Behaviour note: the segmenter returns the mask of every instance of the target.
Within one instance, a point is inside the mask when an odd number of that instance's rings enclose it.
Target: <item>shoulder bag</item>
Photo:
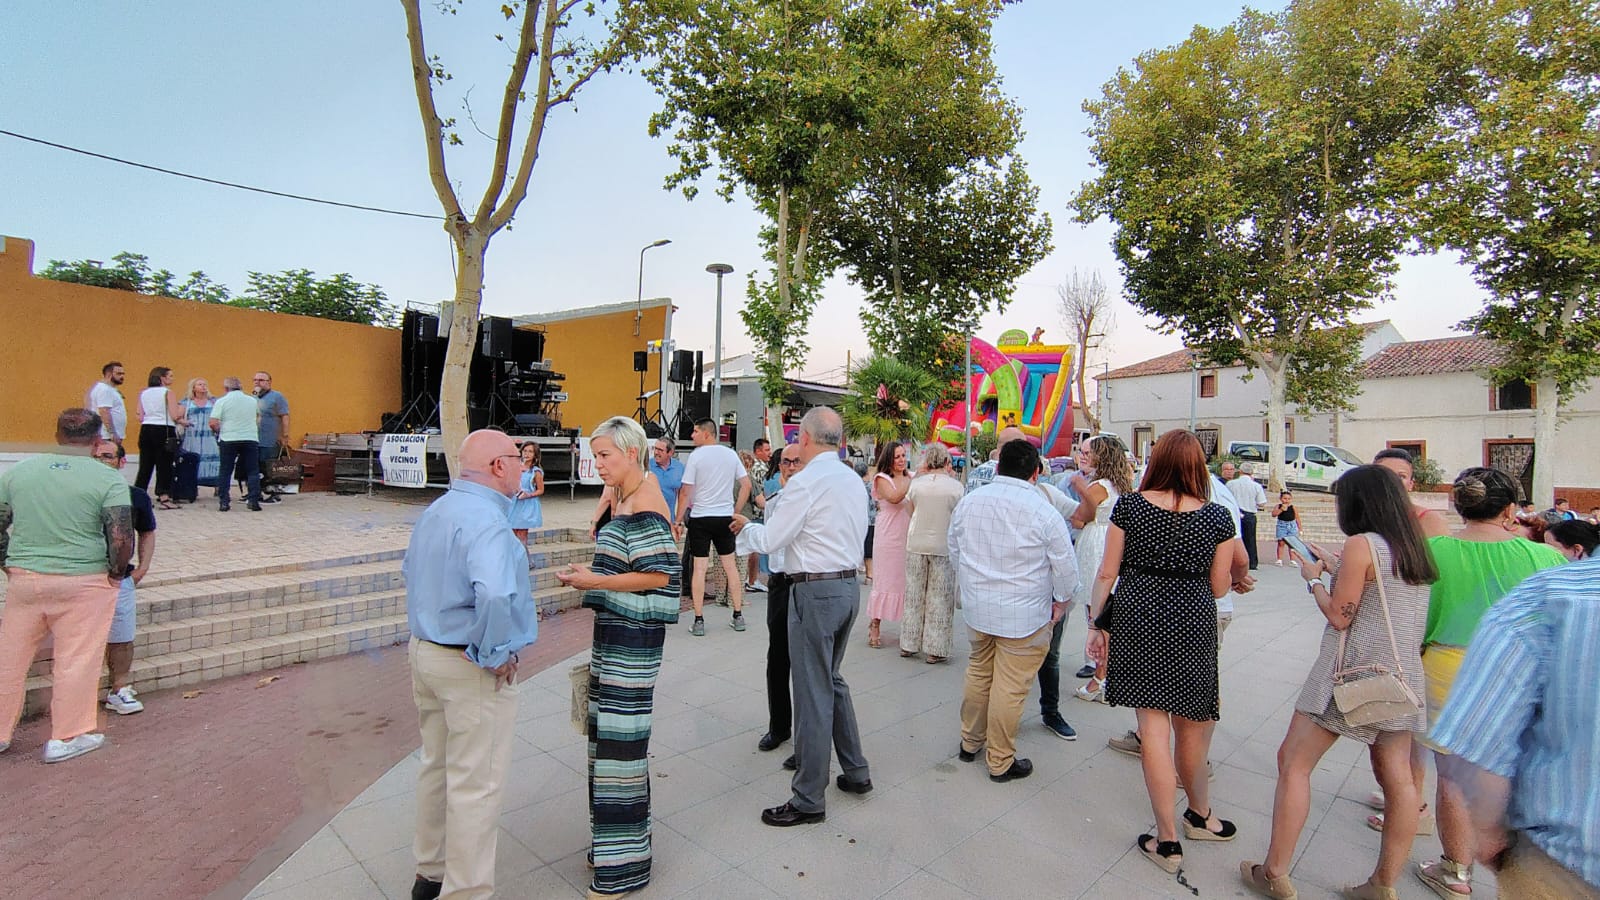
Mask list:
[[[1377,724],[1415,715],[1423,711],[1423,703],[1405,682],[1384,586],[1385,576],[1377,548],[1369,535],[1365,537],[1371,547],[1380,604],[1384,618],[1395,666],[1393,671],[1379,664],[1338,668],[1344,664],[1348,633],[1354,626],[1354,621],[1340,633],[1339,650],[1332,679],[1334,702],[1347,724],[1354,726]]]
[[[591,663],[586,661],[569,668],[570,694],[570,723],[574,731],[581,735],[588,733],[587,722],[589,713],[590,695]]]
[[[164,441],[164,446],[167,453],[175,456],[181,448],[181,424],[174,422]],[[164,407],[170,395],[170,389],[166,389],[163,399]]]

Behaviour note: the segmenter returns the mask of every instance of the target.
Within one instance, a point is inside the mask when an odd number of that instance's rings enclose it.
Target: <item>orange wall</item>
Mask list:
[[[586,433],[610,416],[632,416],[638,405],[639,375],[632,370],[632,352],[645,349],[648,341],[661,339],[668,306],[661,304],[643,309],[639,335],[634,336],[634,308],[581,318],[562,319],[541,323],[547,333],[545,354],[556,371],[566,376],[563,386],[570,398],[561,408],[562,425]],[[649,371],[645,373],[645,392],[658,388],[661,355],[649,355]],[[648,409],[653,414],[657,406],[652,398]]]
[[[7,236],[0,257],[0,449],[19,451],[53,446],[54,422],[61,409],[82,405],[103,364],[113,359],[124,363],[128,377],[121,389],[129,409],[129,438],[137,435],[136,401],[152,366],[171,366],[180,395],[191,377],[205,377],[218,395],[225,375],[238,376],[247,391],[254,371],[267,369],[291,406],[289,443],[296,446],[306,432],[351,432],[378,428],[381,413],[399,410],[400,333],[396,330],[151,296],[32,277],[33,242]]]

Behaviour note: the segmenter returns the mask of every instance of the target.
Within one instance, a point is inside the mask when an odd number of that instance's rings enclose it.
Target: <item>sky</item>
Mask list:
[[[376,0],[228,4],[175,0],[155,5],[85,0],[35,6],[0,29],[0,129],[207,177],[353,203],[438,215],[441,207],[429,181],[400,5]],[[738,317],[746,274],[761,267],[760,218],[744,197],[724,203],[708,185],[693,202],[662,186],[674,167],[663,140],[649,137],[645,124],[660,100],[637,72],[604,73],[551,117],[526,199],[510,230],[495,236],[488,253],[483,313],[518,316],[636,299],[641,248],[662,237],[673,242],[645,253],[643,293],[674,298],[678,346],[710,351],[715,319],[715,278],[705,266],[725,262],[736,271],[725,284],[723,350],[730,357],[753,347]],[[0,136],[0,233],[34,240],[36,271],[52,259],[101,259],[129,250],[181,275],[199,268],[238,292],[249,272],[304,268],[377,284],[397,303],[434,304],[453,295],[453,253],[439,222],[348,210],[226,189],[105,162]],[[1073,271],[1100,271],[1117,302],[1113,327],[1091,364],[1125,365],[1178,348],[1180,341],[1122,301],[1109,224],[1072,222],[1071,197],[1093,175],[1081,104],[1140,53],[1180,42],[1196,24],[1218,27],[1238,16],[1239,4],[1206,0],[1140,0],[1110,4],[1025,0],[1006,9],[994,27],[995,54],[1004,89],[1022,108],[1026,137],[1019,148],[1054,226],[1053,252],[1019,281],[1007,311],[983,318],[978,334],[992,341],[1006,328],[1046,328],[1045,341],[1066,341],[1054,289]],[[465,95],[482,129],[491,133],[510,55],[492,36],[506,30],[496,3],[470,2],[459,16],[445,16],[423,3],[425,39],[455,77],[437,96],[441,115],[455,115],[467,147],[452,150],[450,173],[468,209],[477,207],[493,142],[476,134],[462,106]],[[1364,318],[1390,318],[1407,339],[1439,338],[1481,305],[1484,294],[1452,256],[1405,259],[1391,300]],[[832,382],[869,351],[858,323],[861,293],[837,277],[814,313],[803,376]]]

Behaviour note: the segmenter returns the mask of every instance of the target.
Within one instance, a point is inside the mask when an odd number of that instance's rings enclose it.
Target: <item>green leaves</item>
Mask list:
[[[941,396],[944,385],[920,367],[909,365],[892,356],[878,354],[854,367],[848,375],[849,392],[839,410],[848,436],[870,438],[879,446],[895,441],[924,439],[929,431],[928,417],[931,404]]]

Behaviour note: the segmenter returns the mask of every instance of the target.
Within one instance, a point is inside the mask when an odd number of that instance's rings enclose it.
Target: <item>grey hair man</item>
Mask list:
[[[247,509],[260,512],[259,430],[258,425],[259,406],[256,398],[243,392],[238,376],[227,376],[223,382],[226,393],[213,404],[208,423],[218,437],[220,459],[217,486],[220,512],[230,510],[230,486],[235,477],[235,469],[247,485]]]
[[[27,671],[44,636],[53,639],[51,737],[44,750],[44,761],[54,764],[100,748],[106,739],[98,730],[97,686],[119,588],[135,548],[129,484],[116,472],[90,458],[103,426],[98,415],[87,409],[67,409],[58,416],[56,452],[33,455],[0,474],[0,565],[8,579],[6,614],[0,618],[0,753],[8,749],[24,702]]]
[[[967,475],[966,492],[970,493],[976,489],[993,481],[996,476],[1000,450],[1005,444],[1015,440],[1026,440],[1026,435],[1019,426],[1006,426],[998,431],[996,447],[990,454],[988,460],[981,464],[970,468]]]
[[[797,444],[801,466],[784,487],[782,499],[763,524],[751,524],[744,516],[734,515],[731,527],[755,553],[784,552],[784,568],[790,580],[788,638],[794,699],[796,768],[790,801],[762,812],[763,823],[780,827],[823,821],[830,749],[836,750],[843,770],[836,783],[845,792],[865,793],[873,789],[849,688],[840,671],[859,606],[857,571],[862,561],[866,526],[866,486],[838,456],[844,430],[838,413],[820,406],[803,416]]]

